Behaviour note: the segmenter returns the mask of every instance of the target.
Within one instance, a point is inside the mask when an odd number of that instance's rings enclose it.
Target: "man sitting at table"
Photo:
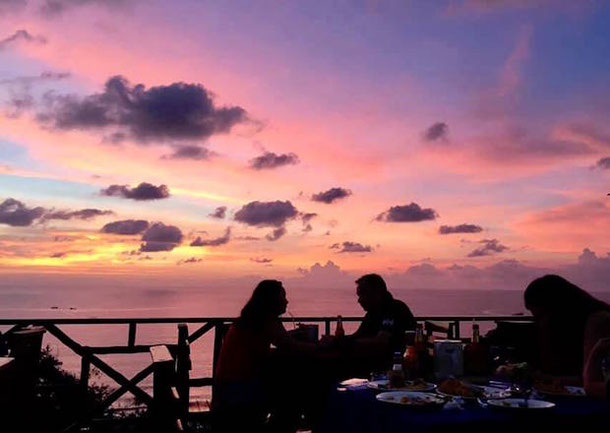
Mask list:
[[[368,375],[371,371],[385,369],[390,366],[393,353],[398,352],[403,353],[406,345],[405,331],[415,329],[416,321],[408,306],[403,302],[394,298],[388,290],[385,282],[381,276],[376,274],[367,274],[356,280],[358,302],[367,313],[358,329],[352,334],[345,337],[345,342],[338,344],[345,347],[349,365],[348,369],[350,374]]]

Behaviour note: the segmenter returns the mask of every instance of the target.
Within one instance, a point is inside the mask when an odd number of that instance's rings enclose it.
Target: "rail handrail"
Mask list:
[[[0,318],[0,326],[13,326],[6,332],[9,333],[28,325],[41,326],[63,344],[81,357],[80,383],[84,388],[88,387],[91,366],[94,366],[119,385],[101,404],[98,413],[106,410],[128,391],[150,407],[153,403],[153,397],[143,389],[137,385],[153,373],[153,364],[149,365],[130,378],[126,377],[97,355],[112,354],[128,354],[148,352],[154,344],[136,344],[137,334],[137,326],[141,324],[175,324],[186,323],[201,325],[187,337],[187,342],[192,343],[208,332],[214,330],[213,360],[212,377],[192,379],[193,383],[211,385],[214,380],[213,375],[224,333],[228,325],[235,321],[236,317],[145,317],[138,318]],[[59,328],[60,325],[108,325],[113,324],[128,324],[127,344],[119,346],[89,346],[76,341]],[[417,322],[437,321],[448,322],[453,325],[454,337],[460,338],[460,323],[511,321],[527,322],[532,320],[532,317],[523,315],[457,315],[451,316],[434,315],[416,317]],[[281,317],[282,322],[305,323],[324,323],[324,334],[330,334],[332,323],[338,320],[338,316],[303,316],[299,317]],[[341,317],[344,322],[361,322],[364,317],[352,316]]]

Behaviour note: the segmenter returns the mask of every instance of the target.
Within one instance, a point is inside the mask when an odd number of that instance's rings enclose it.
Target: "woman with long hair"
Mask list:
[[[557,376],[572,377],[577,376],[582,377],[586,383],[587,379],[584,369],[590,358],[593,349],[599,340],[610,337],[610,305],[594,297],[576,285],[557,275],[546,275],[531,282],[525,291],[524,298],[526,308],[530,310],[535,320],[538,333],[539,361],[542,373]]]
[[[315,345],[294,340],[288,333],[278,317],[285,313],[288,302],[285,289],[279,280],[263,280],[255,288],[249,300],[242,309],[240,315],[225,335],[215,373],[214,393],[212,407],[216,414],[217,426],[221,431],[238,431],[246,426],[248,431],[257,431],[262,428],[272,407],[272,389],[277,380],[277,366],[273,365],[271,344],[284,352],[308,352],[314,349]]]

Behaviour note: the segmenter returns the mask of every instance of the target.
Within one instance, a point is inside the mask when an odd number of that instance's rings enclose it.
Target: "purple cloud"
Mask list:
[[[182,146],[175,146],[172,154],[163,156],[162,159],[183,159],[200,160],[204,160],[209,159],[212,154],[210,150],[204,147],[193,145],[184,145]]]
[[[290,165],[294,165],[300,163],[299,159],[297,155],[293,153],[282,154],[278,154],[271,152],[266,151],[261,155],[251,160],[250,161],[249,167],[256,170],[271,169],[283,166]]]
[[[136,200],[136,201],[153,200],[168,198],[170,194],[168,187],[165,185],[156,186],[142,181],[136,188],[131,188],[127,185],[111,185],[107,188],[101,190],[100,194],[104,196],[113,196]]]
[[[265,238],[269,241],[275,241],[279,239],[286,234],[286,228],[282,226],[274,230],[270,233],[265,236]]]
[[[25,29],[21,29],[16,31],[11,35],[5,38],[0,40],[0,51],[1,51],[10,45],[16,43],[20,41],[24,41],[29,43],[46,44],[48,40],[42,36],[35,36],[31,34]]]
[[[439,234],[446,235],[446,234],[465,233],[477,233],[483,230],[481,226],[470,224],[459,224],[461,225],[453,226],[441,225],[439,229]]]
[[[602,169],[607,170],[605,169],[610,169],[610,157],[605,157],[600,159],[599,159],[596,164],[596,167]]]
[[[197,237],[190,245],[191,247],[214,246],[218,246],[226,244],[230,241],[231,227],[227,227],[223,236],[213,239],[204,240],[200,237]]]
[[[62,210],[58,211],[50,211],[44,214],[43,220],[66,220],[75,219],[86,220],[90,220],[98,216],[114,215],[114,212],[109,210],[103,210],[88,208],[83,210],[73,211]]]
[[[222,207],[217,207],[214,212],[208,215],[209,216],[213,218],[220,219],[224,219],[226,215],[227,207],[225,206],[220,206]]]
[[[376,221],[393,222],[419,222],[429,220],[434,220],[438,215],[435,210],[428,208],[422,208],[416,203],[413,202],[408,205],[398,206],[393,206],[389,209],[376,217]]]
[[[200,84],[189,84],[180,82],[147,88],[142,84],[132,85],[123,76],[114,76],[107,80],[103,92],[81,98],[74,95],[47,95],[49,110],[38,114],[37,121],[62,130],[83,130],[90,129],[107,130],[111,133],[123,133],[142,143],[152,141],[205,139],[215,134],[229,132],[233,126],[248,120],[246,112],[243,108],[237,106],[227,107],[216,107],[210,92]]]
[[[123,235],[134,235],[139,234],[143,232],[148,229],[149,225],[148,221],[144,220],[134,220],[130,219],[126,220],[115,221],[107,224],[102,227],[101,231],[104,233],[109,233]]]
[[[191,257],[192,258],[181,260],[180,259],[177,263],[177,265],[187,264],[194,263],[198,263],[202,261],[202,259],[201,258]]]
[[[0,205],[0,224],[5,224],[11,226],[29,226],[37,219],[42,217],[46,210],[42,207],[28,208],[24,203],[12,198],[6,198]]]
[[[476,249],[469,253],[467,257],[475,257],[486,256],[502,252],[509,248],[499,243],[498,239],[485,239],[478,242],[484,244],[484,246]]]
[[[339,253],[366,253],[374,251],[371,246],[367,245],[366,246],[356,242],[346,241],[341,244],[337,243],[330,246],[330,249],[340,249]]]
[[[448,127],[446,123],[442,122],[437,122],[432,125],[425,131],[424,136],[424,140],[429,142],[438,141],[447,141],[448,135]]]
[[[181,243],[183,239],[183,235],[179,228],[174,226],[164,224],[159,222],[160,223],[155,223],[145,231],[142,237],[143,244],[141,244],[140,249],[141,252],[171,251]]]
[[[259,227],[274,227],[278,228],[284,225],[288,220],[293,219],[298,216],[298,210],[294,207],[290,201],[283,201],[264,202],[254,201],[245,205],[235,213],[234,218],[237,221],[249,225]]]
[[[327,203],[325,204],[330,204],[337,200],[345,198],[353,194],[351,190],[338,187],[334,187],[329,190],[312,195],[311,200],[313,201]]]
[[[257,263],[266,264],[270,263],[274,260],[272,259],[262,257],[260,258],[256,257],[258,258],[250,258],[250,261]]]

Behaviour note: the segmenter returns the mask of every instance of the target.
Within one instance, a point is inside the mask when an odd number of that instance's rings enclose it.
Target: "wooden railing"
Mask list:
[[[219,356],[222,339],[227,328],[235,319],[226,317],[207,318],[197,317],[171,317],[167,318],[80,318],[32,319],[0,319],[0,326],[11,326],[7,333],[29,325],[41,326],[61,343],[70,349],[81,358],[80,385],[88,388],[91,366],[95,367],[115,382],[119,387],[109,394],[98,409],[103,412],[127,392],[132,394],[140,401],[150,407],[154,404],[152,396],[138,385],[153,373],[153,364],[148,365],[130,378],[127,377],[100,358],[100,355],[148,353],[152,347],[162,343],[148,344],[136,344],[138,326],[146,324],[197,324],[196,329],[185,338],[191,344],[209,332],[214,331],[212,376],[190,380],[189,384],[197,386],[211,386],[214,380],[213,373]],[[91,346],[77,341],[59,327],[78,325],[90,327],[95,326],[120,325],[129,325],[125,345],[105,346]],[[531,317],[523,316],[424,316],[416,318],[418,322],[434,321],[452,324],[455,339],[461,337],[461,325],[465,323],[479,322],[514,321],[531,321]],[[331,324],[337,321],[337,317],[296,317],[292,318],[282,318],[283,322],[323,324],[324,334],[331,334]],[[363,317],[342,317],[343,322],[361,322]],[[175,349],[177,345],[169,345],[171,349]]]

